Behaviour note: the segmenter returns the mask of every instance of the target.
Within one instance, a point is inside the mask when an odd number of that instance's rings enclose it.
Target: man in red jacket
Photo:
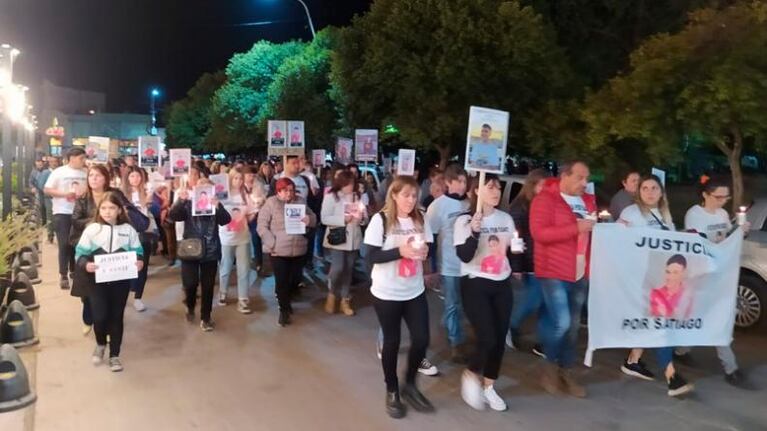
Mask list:
[[[530,229],[534,243],[534,257],[535,275],[541,282],[545,311],[541,315],[541,325],[546,363],[541,383],[545,390],[553,394],[565,393],[578,397],[586,397],[586,389],[575,381],[570,371],[575,362],[575,354],[581,311],[587,295],[588,256],[590,235],[596,220],[596,203],[593,195],[585,195],[590,170],[584,162],[576,161],[560,165],[560,178],[547,180],[543,190],[532,201],[530,212]]]

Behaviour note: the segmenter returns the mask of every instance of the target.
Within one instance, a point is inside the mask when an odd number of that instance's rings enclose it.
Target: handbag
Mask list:
[[[202,259],[204,252],[204,245],[202,239],[198,238],[190,238],[179,241],[177,249],[177,257],[183,261],[198,261]]]
[[[327,239],[329,245],[334,245],[334,246],[343,244],[347,242],[347,234],[346,227],[332,227],[334,228],[329,228],[328,232]]]

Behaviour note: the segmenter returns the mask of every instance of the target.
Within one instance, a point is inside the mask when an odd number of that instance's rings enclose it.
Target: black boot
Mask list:
[[[406,413],[406,409],[404,404],[400,401],[399,392],[387,392],[386,397],[386,410],[388,415],[393,418],[398,419],[404,417]]]
[[[278,324],[283,327],[290,324],[291,323],[290,316],[290,315],[287,310],[280,310],[279,315]]]
[[[435,410],[433,405],[430,402],[417,388],[414,384],[406,384],[402,390],[402,398],[412,406],[416,411],[423,412],[432,412]]]

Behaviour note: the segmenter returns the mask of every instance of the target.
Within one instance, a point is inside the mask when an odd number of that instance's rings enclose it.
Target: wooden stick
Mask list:
[[[477,191],[477,204],[476,213],[482,214],[482,194],[481,192],[484,187],[485,180],[486,176],[486,172],[484,171],[480,171],[478,188]]]

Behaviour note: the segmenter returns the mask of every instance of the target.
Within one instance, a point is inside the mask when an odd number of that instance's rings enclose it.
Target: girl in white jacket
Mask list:
[[[92,357],[94,365],[101,364],[106,349],[107,337],[109,337],[109,366],[111,371],[116,372],[122,371],[123,367],[119,358],[123,331],[123,315],[130,288],[130,280],[96,283],[93,274],[98,268],[94,261],[95,255],[123,252],[135,252],[137,256],[136,266],[139,271],[143,268],[143,251],[137,231],[129,224],[127,215],[117,195],[107,191],[98,204],[98,209],[94,222],[86,227],[75,249],[75,257],[77,264],[77,271],[87,273],[89,296],[94,322],[94,329],[97,345]]]

